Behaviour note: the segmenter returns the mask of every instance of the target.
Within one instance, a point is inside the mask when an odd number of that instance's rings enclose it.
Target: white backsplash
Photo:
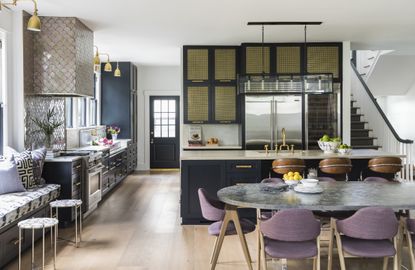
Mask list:
[[[192,126],[202,126],[202,140],[205,145],[206,141],[210,138],[219,138],[219,145],[224,146],[240,146],[242,141],[241,136],[241,125],[236,124],[216,125],[212,124],[206,125],[194,125],[184,124],[182,131],[183,131],[182,136],[182,145],[187,146],[187,142],[189,138],[189,128]]]

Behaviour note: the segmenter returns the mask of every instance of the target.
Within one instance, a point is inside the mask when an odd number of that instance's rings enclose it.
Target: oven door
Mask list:
[[[88,194],[88,208],[90,208],[95,205],[100,201],[101,201],[102,195],[102,176],[103,178],[102,170],[102,166],[99,166],[98,168],[90,170],[88,173],[88,186],[87,190]]]

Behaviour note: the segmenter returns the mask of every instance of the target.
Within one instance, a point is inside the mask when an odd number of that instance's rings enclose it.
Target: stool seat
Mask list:
[[[58,219],[54,218],[30,218],[32,219],[27,219],[19,222],[18,225],[19,228],[24,229],[38,229],[49,228],[54,226],[58,224]]]
[[[57,200],[50,202],[50,206],[56,208],[60,208],[71,207],[78,206],[82,205],[82,200],[74,199],[65,199],[63,200]]]

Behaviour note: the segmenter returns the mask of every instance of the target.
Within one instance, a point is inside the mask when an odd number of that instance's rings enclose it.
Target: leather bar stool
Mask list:
[[[303,173],[305,169],[305,165],[304,160],[295,158],[283,158],[285,159],[280,159],[274,160],[272,164],[272,168],[275,173],[283,175],[289,172],[296,172]]]
[[[366,182],[386,182],[393,181],[395,177],[388,177],[385,175],[393,175],[399,172],[402,168],[402,162],[400,158],[398,157],[377,157],[370,160],[369,161],[368,166],[369,170],[370,170],[381,175],[380,177],[378,176],[373,176],[367,177],[363,180]]]
[[[323,182],[331,182],[336,181],[336,178],[341,178],[344,174],[346,177],[346,182],[348,179],[347,174],[351,172],[352,168],[351,160],[348,158],[328,158],[320,161],[319,166],[320,171],[326,174],[332,175],[334,177],[319,177],[319,180]]]

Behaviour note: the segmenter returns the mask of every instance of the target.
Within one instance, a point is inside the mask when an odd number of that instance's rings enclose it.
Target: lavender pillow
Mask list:
[[[3,194],[15,192],[22,192],[26,191],[21,182],[19,176],[17,168],[13,158],[12,156],[10,160],[6,160],[0,161],[0,195]]]
[[[46,155],[46,148],[43,147],[43,148],[36,149],[31,151],[31,155],[33,163],[33,173],[34,181],[36,185],[40,185],[42,181],[42,173],[45,159]]]

